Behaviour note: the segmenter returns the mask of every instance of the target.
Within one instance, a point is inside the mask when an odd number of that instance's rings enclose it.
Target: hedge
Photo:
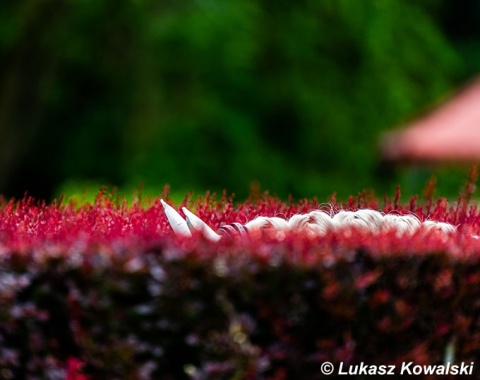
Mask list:
[[[477,206],[463,200],[451,204],[443,199],[401,204],[398,198],[379,200],[364,194],[340,204],[333,197],[328,205],[319,204],[316,199],[283,202],[267,195],[238,204],[225,195],[218,200],[208,194],[195,200],[188,197],[182,202],[215,228],[234,221],[246,222],[258,215],[287,217],[317,208],[346,209],[372,208],[386,212],[413,213],[423,220],[429,218],[458,225],[457,232],[448,236],[420,231],[411,236],[346,229],[315,237],[300,233],[226,238],[214,244],[198,236],[188,239],[172,235],[159,199],[128,203],[100,192],[95,202],[79,205],[60,201],[46,204],[27,197],[21,200],[2,201],[0,211],[0,378],[11,379],[314,379],[326,377],[321,373],[322,363],[331,362],[337,370],[328,378],[336,378],[340,364],[345,368],[363,364],[397,366],[411,362],[416,366],[473,363],[471,376],[479,375],[476,366],[480,351],[480,242],[477,238],[480,216]],[[355,378],[367,378],[361,371]]]

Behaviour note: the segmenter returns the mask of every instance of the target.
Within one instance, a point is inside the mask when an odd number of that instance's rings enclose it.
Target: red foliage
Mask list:
[[[82,368],[84,364],[82,361],[77,358],[73,357],[69,357],[67,361],[67,371],[66,380],[88,380],[87,376],[81,373]]]
[[[142,202],[136,201],[131,205],[100,193],[93,204],[76,205],[72,203],[54,202],[48,205],[28,197],[18,201],[3,201],[0,207],[0,232],[1,236],[0,251],[3,255],[14,252],[19,253],[34,252],[40,255],[45,252],[69,255],[76,252],[86,253],[99,250],[111,253],[131,247],[138,248],[165,238],[172,238],[172,233],[159,199]],[[429,219],[448,223],[458,226],[458,233],[446,240],[436,233],[426,236],[420,232],[414,236],[402,239],[389,232],[379,236],[360,231],[349,231],[333,232],[315,240],[315,244],[340,245],[351,247],[361,246],[376,252],[402,252],[413,247],[419,252],[445,250],[464,255],[478,250],[477,240],[471,236],[480,233],[480,211],[476,205],[466,205],[462,197],[458,202],[449,204],[444,198],[421,206],[414,197],[405,206],[399,203],[399,189],[393,201],[385,199],[382,207],[378,206],[379,201],[369,194],[362,193],[356,198],[351,197],[346,203],[319,204],[316,199],[304,199],[296,203],[286,203],[277,198],[266,195],[254,202],[249,201],[239,204],[233,204],[233,197],[224,196],[218,201],[214,195],[208,194],[195,200],[186,198],[181,206],[185,205],[216,230],[220,225],[236,222],[244,223],[258,216],[277,216],[288,218],[297,213],[306,213],[314,209],[321,209],[333,213],[343,209],[355,211],[364,207],[399,214],[415,214],[421,221]],[[289,244],[313,244],[302,242],[306,238],[297,234],[293,237],[282,234],[275,237],[288,240]],[[263,243],[268,243],[268,237],[262,236]],[[261,243],[249,241],[255,245]],[[306,247],[306,261],[308,256]]]
[[[88,378],[184,378],[186,373],[202,378],[318,378],[321,361],[353,363],[362,362],[385,364],[414,360],[421,365],[442,362],[447,346],[454,341],[456,359],[470,361],[479,356],[480,330],[477,317],[480,313],[480,239],[480,213],[476,204],[470,204],[472,187],[469,183],[466,192],[456,203],[430,199],[421,205],[416,198],[401,205],[399,189],[393,200],[385,198],[383,203],[365,191],[343,203],[334,200],[328,204],[320,204],[316,199],[284,202],[274,197],[257,195],[244,203],[236,204],[224,194],[219,200],[212,193],[192,201],[188,196],[183,203],[214,229],[232,222],[245,223],[259,215],[286,217],[319,209],[333,212],[368,208],[400,214],[414,214],[421,220],[431,219],[459,226],[454,234],[420,230],[410,236],[399,236],[393,231],[379,233],[350,228],[330,231],[322,236],[286,232],[223,239],[215,243],[198,236],[188,239],[174,236],[159,199],[136,201],[131,205],[101,193],[92,204],[42,203],[30,198],[0,202],[0,368],[21,378],[48,377],[45,371],[64,371],[68,380],[84,380]],[[49,370],[42,367],[47,362],[52,363]]]

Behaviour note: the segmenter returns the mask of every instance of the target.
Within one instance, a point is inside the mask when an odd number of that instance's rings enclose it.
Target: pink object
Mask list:
[[[87,376],[81,373],[81,370],[84,364],[80,359],[74,357],[70,357],[67,361],[67,373],[66,380],[88,380]]]
[[[389,160],[423,161],[430,162],[471,162],[480,161],[480,77],[477,77],[441,106],[411,124],[405,129],[396,130],[386,133],[381,143],[383,157]]]

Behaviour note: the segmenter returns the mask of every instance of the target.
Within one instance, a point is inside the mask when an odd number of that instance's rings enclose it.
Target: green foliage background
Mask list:
[[[26,190],[46,199],[62,192],[105,183],[127,189],[143,184],[152,191],[158,193],[166,182],[177,192],[226,190],[246,197],[253,182],[279,195],[326,198],[335,191],[343,197],[366,187],[389,192],[398,182],[411,192],[421,190],[433,169],[401,169],[381,166],[378,148],[379,135],[390,127],[399,125],[441,100],[479,69],[477,27],[462,29],[461,23],[475,25],[472,6],[448,0],[399,1],[305,0],[174,0],[104,0],[9,0],[0,2],[0,180],[0,193],[19,196]],[[451,180],[452,170],[437,172],[448,178],[445,193],[454,193],[461,184]],[[453,17],[464,15],[460,22]]]

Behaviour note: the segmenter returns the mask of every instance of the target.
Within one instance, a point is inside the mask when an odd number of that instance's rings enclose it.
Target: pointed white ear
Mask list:
[[[188,227],[192,230],[192,229],[202,233],[206,238],[212,241],[216,241],[220,240],[221,236],[219,235],[212,229],[202,220],[197,216],[184,207],[182,209],[186,217]]]
[[[170,225],[172,228],[175,234],[188,237],[191,237],[192,235],[188,227],[187,223],[176,210],[161,199],[161,202],[164,208],[164,210]]]

